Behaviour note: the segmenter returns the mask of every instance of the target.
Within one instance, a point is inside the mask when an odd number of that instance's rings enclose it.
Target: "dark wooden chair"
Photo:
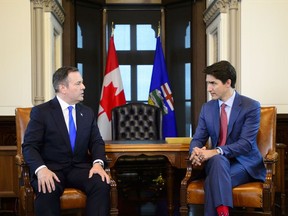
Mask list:
[[[259,150],[263,156],[267,170],[267,174],[265,182],[253,182],[244,184],[233,188],[233,201],[234,207],[231,214],[242,215],[272,215],[274,210],[274,202],[276,185],[275,184],[275,172],[278,159],[278,155],[276,151],[276,116],[277,112],[275,107],[261,107],[261,114],[260,127],[257,138]],[[181,183],[180,196],[180,212],[181,216],[187,215],[190,210],[192,205],[204,204],[204,191],[203,187],[204,183],[203,179],[192,180],[193,174],[193,167],[191,166],[191,162],[188,161],[186,175]]]
[[[30,119],[30,114],[31,108],[17,108],[15,111],[16,128],[17,146],[16,164],[18,165],[19,192],[19,216],[34,216],[34,193],[30,183],[29,168],[25,162],[22,153],[22,146],[24,134],[28,123]],[[63,194],[60,199],[61,204],[61,208],[63,211],[63,213],[77,213],[77,215],[83,215],[83,211],[85,207],[86,203],[86,195],[81,191],[77,189],[73,188],[66,188]],[[117,202],[117,192],[115,180],[111,179],[111,204],[110,215],[114,216],[118,215]],[[109,168],[105,170],[110,174],[110,170]]]
[[[171,166],[166,157],[162,155],[149,156],[143,154],[132,156],[123,156],[119,157],[113,169],[112,168],[113,177],[117,182],[119,192],[121,192],[127,197],[129,192],[139,192],[140,190],[145,188],[155,195],[151,195],[151,201],[161,195],[166,187],[166,178],[165,174],[167,169],[171,169]],[[143,103],[129,103],[112,109],[112,139],[117,141],[132,140],[147,143],[162,140],[162,114],[161,109],[155,106]]]
[[[130,103],[121,106],[115,107],[112,111],[112,140],[162,140],[162,114],[161,109],[155,106],[143,103]]]

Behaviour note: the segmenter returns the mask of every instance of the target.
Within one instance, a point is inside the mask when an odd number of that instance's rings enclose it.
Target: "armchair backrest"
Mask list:
[[[270,106],[272,107],[261,107],[261,113],[260,126],[259,131],[257,137],[258,147],[263,157],[264,157],[270,152],[275,152],[276,150],[276,119],[277,111],[276,107]]]
[[[162,114],[161,109],[155,106],[143,103],[130,103],[120,106],[116,107],[112,109],[112,139],[115,140],[162,140]]]
[[[15,113],[16,129],[17,147],[17,154],[22,154],[22,149],[21,145],[22,145],[24,139],[24,135],[29,121],[30,121],[30,113],[32,108],[30,107],[28,108],[16,108]]]

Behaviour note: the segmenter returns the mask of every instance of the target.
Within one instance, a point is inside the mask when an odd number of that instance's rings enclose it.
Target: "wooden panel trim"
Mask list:
[[[0,116],[0,146],[16,146],[16,131],[15,120],[15,116]]]

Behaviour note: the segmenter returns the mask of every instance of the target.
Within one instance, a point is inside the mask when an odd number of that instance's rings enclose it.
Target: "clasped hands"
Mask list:
[[[206,147],[205,146],[201,148],[197,147],[194,147],[192,152],[189,158],[190,162],[191,160],[192,165],[197,166],[201,166],[202,164],[206,159],[205,155],[206,151]]]
[[[191,160],[192,165],[196,166],[200,166],[202,165],[204,161],[206,161],[212,157],[218,154],[216,149],[206,149],[205,145],[204,147],[200,148],[198,147],[194,147],[192,152],[189,158],[190,162]]]

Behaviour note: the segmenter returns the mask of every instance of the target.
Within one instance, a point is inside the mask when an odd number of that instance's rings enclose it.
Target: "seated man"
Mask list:
[[[77,68],[71,67],[61,67],[53,74],[53,85],[56,95],[54,99],[40,105],[33,107],[30,116],[30,121],[27,127],[22,146],[24,158],[30,168],[31,180],[31,184],[36,194],[35,203],[35,212],[36,216],[60,216],[60,197],[66,187],[71,187],[80,189],[87,195],[86,212],[86,216],[105,216],[109,215],[110,191],[110,178],[103,168],[106,162],[105,151],[105,144],[100,134],[95,118],[93,110],[79,103],[83,100],[85,87],[80,73]]]
[[[238,94],[235,90],[236,76],[236,72],[233,66],[227,61],[221,61],[208,67],[203,71],[206,75],[207,91],[211,94],[212,100],[203,105],[201,111],[197,128],[190,145],[190,150],[191,156],[189,158],[194,166],[200,166],[203,162],[206,177],[204,186],[205,194],[205,216],[212,216],[217,215],[225,216],[229,215],[229,207],[233,208],[232,192],[232,188],[238,185],[253,181],[265,181],[266,171],[262,157],[257,146],[256,139],[260,124],[260,106],[259,102]],[[206,149],[205,144],[210,136],[212,144],[212,149]]]

